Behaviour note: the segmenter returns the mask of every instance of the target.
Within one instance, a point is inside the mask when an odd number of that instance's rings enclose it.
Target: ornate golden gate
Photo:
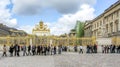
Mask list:
[[[29,44],[34,45],[54,45],[58,46],[59,45],[63,45],[67,46],[70,45],[68,46],[81,45],[85,45],[95,43],[94,40],[94,38],[69,38],[67,37],[63,38],[52,36],[44,36],[40,37],[34,36],[18,37],[11,37],[7,36],[9,37],[0,37],[0,45],[4,45],[4,44],[8,45],[8,46],[12,44],[15,44],[24,45],[22,44],[31,45]]]

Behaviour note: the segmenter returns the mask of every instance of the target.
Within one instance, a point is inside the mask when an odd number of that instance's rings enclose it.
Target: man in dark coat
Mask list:
[[[95,43],[93,47],[94,51],[92,52],[97,53],[97,45]]]
[[[32,52],[34,56],[35,54],[36,48],[34,44],[32,47]]]
[[[37,48],[37,55],[40,55],[40,45],[38,45]]]
[[[46,57],[47,47],[47,46],[44,46],[44,54]]]
[[[14,47],[15,52],[15,56],[18,55],[16,56],[21,56],[19,55],[20,49],[20,47],[17,43]]]
[[[11,56],[13,56],[14,46],[12,44],[9,49],[10,55]]]
[[[54,46],[54,56],[56,53],[56,46]]]
[[[31,55],[31,45],[29,45],[28,48],[28,55]]]
[[[74,46],[74,51],[77,52],[77,45]]]
[[[117,47],[114,45],[113,44],[112,53],[115,53],[115,49]]]

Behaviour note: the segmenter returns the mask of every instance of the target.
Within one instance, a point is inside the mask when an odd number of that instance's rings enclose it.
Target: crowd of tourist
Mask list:
[[[46,55],[44,56],[49,55],[54,55],[58,53],[59,54],[61,54],[62,51],[66,52],[70,51],[69,47],[67,46],[61,46],[63,45],[55,46],[46,46],[44,45],[45,46],[41,45],[36,46],[34,45],[30,46],[32,45],[26,46],[27,45],[20,46],[18,44],[12,45],[10,46],[8,51],[9,51],[11,57],[14,56],[20,56],[20,52],[24,53],[21,55],[25,56],[34,55],[32,56],[37,55]],[[101,46],[102,50],[102,53],[120,53],[120,45],[117,46],[113,45],[103,45]],[[87,45],[86,48],[86,53],[98,53],[98,47],[95,43],[94,45]],[[77,45],[73,47],[74,51],[75,52],[84,53],[85,52],[82,45],[78,47]],[[3,47],[3,55],[1,56],[7,56],[7,48],[5,44]]]
[[[120,45],[115,46],[117,45],[104,45],[100,46],[99,47],[103,48],[102,49],[101,52],[104,53],[120,53]],[[86,48],[86,53],[98,53],[98,47],[98,45],[94,44],[95,45],[87,45]],[[74,51],[76,52],[80,51],[78,52],[81,53],[85,52],[85,49],[84,51],[83,46],[79,46],[79,51],[77,46],[74,46]],[[99,48],[99,49],[100,49],[101,48]]]
[[[61,54],[62,50],[62,46],[61,45],[59,46],[44,46],[40,45],[36,46],[34,45],[30,46],[32,45],[26,46],[27,45],[20,46],[17,44],[13,45],[10,46],[8,51],[9,51],[11,57],[14,56],[20,56],[21,53],[20,52],[24,53],[23,54],[23,56],[27,56],[32,55],[32,56],[37,55],[46,55],[44,56],[49,55],[54,55],[58,53],[59,54]],[[5,44],[3,47],[3,55],[1,56],[7,56],[7,48]]]
[[[86,53],[97,53],[97,48],[98,48],[96,44],[94,45],[87,45],[86,49],[87,49]]]
[[[97,53],[97,45],[95,44],[96,45],[91,46],[93,45],[87,45],[86,48],[86,53]],[[79,52],[79,53],[83,53],[84,49],[83,50],[83,46],[79,46],[79,50],[78,49],[77,44],[75,47],[74,45],[74,50],[75,52],[79,51]]]
[[[102,53],[120,53],[120,45],[114,46],[116,45],[102,45]]]

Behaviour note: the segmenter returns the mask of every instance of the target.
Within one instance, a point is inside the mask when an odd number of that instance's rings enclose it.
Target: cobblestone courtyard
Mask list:
[[[61,55],[45,56],[28,56],[22,57],[24,56],[18,57],[6,57],[8,58],[4,57],[0,58],[0,67],[120,67],[120,55],[118,54],[100,54],[102,53],[96,54],[85,54],[71,53],[67,52],[69,53],[64,53]]]

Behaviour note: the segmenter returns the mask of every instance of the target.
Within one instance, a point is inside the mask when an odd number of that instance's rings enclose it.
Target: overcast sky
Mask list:
[[[33,27],[41,21],[41,20],[46,23],[51,30],[51,34],[59,35],[60,34],[67,33],[71,30],[70,29],[74,28],[75,24],[76,24],[76,20],[84,21],[86,20],[90,20],[94,18],[100,14],[107,8],[114,3],[118,1],[119,0],[0,0],[0,23],[2,23],[8,26],[17,28],[18,29],[25,30],[26,32],[31,34]]]

